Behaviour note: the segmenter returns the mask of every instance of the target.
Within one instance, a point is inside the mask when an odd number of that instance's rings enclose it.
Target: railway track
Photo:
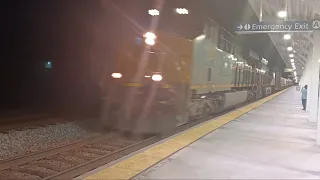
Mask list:
[[[155,142],[159,139],[155,137],[142,139],[126,138],[122,134],[115,132],[105,134],[100,135],[84,140],[73,143],[65,146],[49,149],[39,152],[28,154],[10,159],[0,161],[0,178],[3,179],[69,179],[81,174],[86,171],[89,171],[108,162],[119,158],[123,156]]]
[[[61,147],[57,147],[8,159],[0,161],[0,179],[43,179],[47,180],[52,179],[71,179],[84,173],[131,153],[167,137],[182,131],[213,118],[227,113],[250,103],[245,103],[226,111],[216,114],[205,119],[199,119],[178,127],[175,130],[164,135],[155,136],[146,138],[139,138],[131,137],[129,138],[118,132],[110,132],[105,134],[97,135],[88,139],[78,141]]]
[[[196,120],[176,128],[174,131],[161,135],[142,139],[138,137],[137,138],[133,137],[129,138],[121,133],[115,132],[111,132],[106,134],[98,135],[88,139],[78,141],[64,146],[48,149],[38,152],[28,154],[0,161],[0,179],[43,179],[47,180],[52,179],[71,179],[84,173],[122,157],[154,143],[160,140],[189,128],[214,117],[209,117],[211,118]],[[217,116],[228,112],[224,112],[214,115]]]

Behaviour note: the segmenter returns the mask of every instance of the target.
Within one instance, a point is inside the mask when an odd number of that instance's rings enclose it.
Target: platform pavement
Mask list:
[[[228,178],[237,179],[241,178],[246,179],[302,179],[320,179],[320,147],[315,146],[316,124],[308,122],[308,113],[302,110],[300,96],[300,92],[295,90],[295,88],[291,88],[279,96],[275,98],[207,135],[167,158],[134,178],[137,179],[224,179]]]
[[[282,91],[216,118],[154,144],[84,174],[75,179],[191,179],[320,179],[320,147],[315,146],[316,124],[308,122],[308,112],[303,111],[300,98],[302,94],[293,87],[286,90]]]

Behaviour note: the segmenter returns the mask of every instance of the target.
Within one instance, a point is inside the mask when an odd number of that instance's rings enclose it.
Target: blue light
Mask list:
[[[136,37],[135,42],[137,45],[141,45],[142,43],[142,38],[140,37]]]
[[[47,69],[51,69],[52,67],[52,62],[51,61],[47,61],[46,63],[45,61],[45,68]]]

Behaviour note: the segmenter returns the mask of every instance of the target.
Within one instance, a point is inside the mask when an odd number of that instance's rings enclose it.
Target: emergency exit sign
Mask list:
[[[315,30],[319,30],[320,28],[320,21],[318,20],[314,20],[312,21],[277,21],[263,22],[243,23],[236,24],[235,31],[239,34],[262,33],[283,32],[311,32]]]

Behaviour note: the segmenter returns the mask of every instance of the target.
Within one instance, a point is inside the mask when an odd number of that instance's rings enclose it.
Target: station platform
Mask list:
[[[300,101],[301,94],[293,87],[238,109],[192,128],[132,154],[80,176],[75,179],[320,179],[320,147],[315,146],[316,124],[308,122],[308,112],[302,110],[301,99]]]

